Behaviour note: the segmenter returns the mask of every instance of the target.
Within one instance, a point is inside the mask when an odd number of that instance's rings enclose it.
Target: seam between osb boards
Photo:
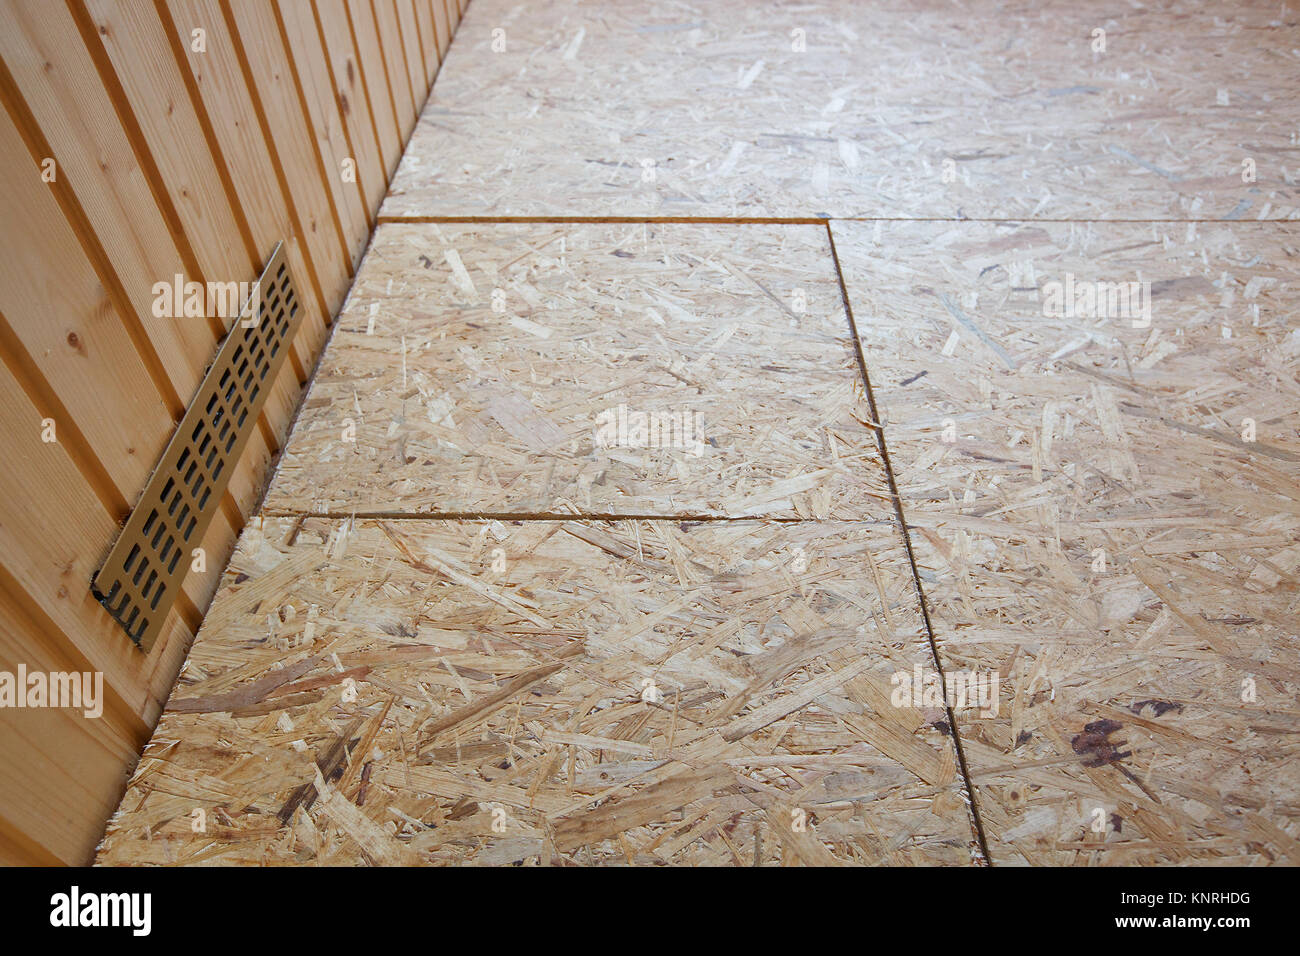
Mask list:
[[[897,524],[911,569],[916,596],[921,612],[935,667],[942,687],[948,686],[912,544],[910,534],[878,411],[847,289],[829,221],[825,229],[841,293],[843,306],[853,340],[853,345],[894,507]],[[978,795],[971,778],[954,709],[946,693],[944,703],[960,770],[968,792],[970,819],[982,858],[974,861],[983,865],[992,865],[978,803]]]

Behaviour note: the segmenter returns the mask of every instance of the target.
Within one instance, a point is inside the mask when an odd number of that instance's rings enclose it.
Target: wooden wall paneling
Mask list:
[[[263,131],[271,145],[292,196],[293,204],[303,218],[301,225],[320,280],[328,315],[336,315],[355,271],[323,163],[313,146],[315,140],[304,112],[293,71],[289,63],[274,11],[268,5],[220,1],[228,29],[240,39],[239,54],[264,120]]]
[[[91,2],[71,7],[91,59],[96,61],[107,88],[115,93],[118,117],[135,146],[179,252],[187,280],[247,281],[262,269],[246,225],[227,192],[229,177],[195,108],[190,89],[173,57],[154,55],[171,47],[156,10],[141,6]],[[187,576],[184,587],[195,607],[182,607],[194,624],[210,598],[231,543],[260,496],[261,481],[296,405],[296,382],[282,375],[273,386],[258,421],[258,431],[251,438],[224,491],[224,517],[207,530],[200,545],[211,559],[201,574]],[[206,371],[229,322],[209,316],[212,336],[203,364]],[[183,395],[187,403],[202,375],[195,377]]]
[[[392,0],[397,16],[403,54],[413,98],[413,107],[416,114],[421,110],[427,94],[428,86],[423,60],[422,42],[412,0]]]
[[[0,782],[0,805],[6,820],[64,863],[87,863],[106,807],[113,803],[171,688],[199,619],[198,608],[206,607],[233,542],[234,530],[218,522],[203,543],[210,555],[207,572],[187,577],[185,597],[151,655],[142,655],[92,597],[88,583],[152,466],[153,452],[143,448],[168,437],[174,424],[129,340],[111,302],[6,110],[0,110],[0,161],[12,174],[0,206],[0,401],[8,458],[0,489],[0,591],[11,610],[0,624],[0,660],[38,670],[102,671],[106,685],[106,716],[94,721],[60,710],[4,710],[5,767],[17,768]],[[57,442],[41,441],[41,422],[54,418]],[[42,741],[50,758],[39,762],[24,748]],[[45,349],[35,337],[44,331],[54,336]],[[65,818],[79,804],[81,811],[71,825]],[[29,855],[13,862],[41,862]]]
[[[158,717],[194,634],[174,610],[150,656],[140,653],[92,597],[86,585],[97,563],[84,544],[90,540],[104,540],[114,533],[118,523],[98,502],[60,443],[43,443],[36,428],[7,429],[6,441],[14,467],[0,469],[0,591],[1,667],[21,662],[33,669],[103,673],[104,715],[94,720],[68,710],[5,709],[0,715],[5,764],[21,771],[0,783],[0,814],[64,863],[87,863],[104,818],[103,809],[120,797],[127,775]],[[60,835],[34,820],[56,806],[71,809],[78,789],[69,789],[64,775],[41,772],[45,764],[31,764],[25,741],[41,741],[46,754],[100,798],[76,810],[78,825]],[[0,399],[9,422],[40,422],[40,413],[8,367],[0,363]],[[33,713],[62,715],[62,719],[31,717]]]
[[[303,371],[291,385],[294,394],[311,368],[328,324],[318,280],[287,195],[277,179],[273,157],[263,132],[236,50],[238,39],[230,35],[218,0],[154,0],[163,27],[173,39],[173,54],[190,74],[201,105],[199,109],[217,142],[219,157],[229,173],[235,206],[246,222],[259,268],[268,261],[277,242],[284,239],[289,264],[299,285],[307,313],[294,343],[294,372]],[[205,30],[206,49],[198,53],[192,47],[194,30]]]
[[[130,713],[120,696],[103,687],[102,715],[91,719],[82,711],[46,708],[6,711],[3,717],[6,759],[0,762],[0,814],[57,860],[75,863],[89,862],[88,849],[98,841],[103,820],[112,813],[126,780],[122,769],[133,766],[147,731],[141,719]],[[85,673],[86,661],[44,633],[41,622],[25,614],[0,583],[0,668],[15,674],[20,661],[31,671]],[[0,849],[0,863],[24,861],[6,859]]]
[[[227,198],[247,233],[253,269],[260,272],[281,239],[286,243],[286,256],[302,295],[305,316],[292,344],[291,361],[278,372],[275,395],[283,395],[276,408],[268,411],[273,433],[266,445],[266,455],[246,455],[239,463],[239,471],[251,473],[260,492],[268,462],[284,441],[304,383],[321,347],[328,318],[315,269],[306,256],[298,218],[287,205],[286,191],[279,180],[230,35],[217,2],[205,3],[172,3],[178,16],[164,3],[157,4],[157,16],[171,43],[174,61],[190,75],[198,112],[225,182]],[[193,30],[205,30],[203,53],[191,48]]]
[[[452,30],[445,0],[428,0],[435,24],[439,65],[445,56],[450,44]]]
[[[359,176],[351,183],[344,181],[344,160],[355,157],[330,78],[327,57],[315,25],[313,11],[309,5],[291,0],[280,0],[277,6],[282,38],[288,51],[290,66],[295,74],[303,110],[313,133],[324,179],[334,198],[350,261],[354,269],[360,262],[373,223]]]
[[[380,45],[379,33],[370,0],[345,0],[345,12],[357,46],[359,72],[369,105],[370,119],[379,143],[387,180],[391,180],[402,154],[402,142],[383,50]]]
[[[138,4],[121,4],[111,0],[85,0],[86,9],[120,82],[144,144],[150,152],[183,233],[176,238],[189,265],[186,277],[197,281],[247,281],[260,273],[262,265],[236,198],[227,193],[228,178],[192,102],[190,92],[170,51],[171,42],[154,8]],[[245,458],[228,486],[245,517],[254,505],[258,489],[250,474],[260,474],[280,445],[276,434],[286,426],[296,403],[296,391],[278,378],[259,417],[259,435],[254,435],[244,453]],[[212,343],[214,355],[219,339]]]
[[[61,4],[37,6],[5,0],[6,30],[0,31],[0,54],[13,78],[15,90],[30,111],[35,129],[29,131],[57,161],[57,180],[48,187],[56,196],[73,195],[102,250],[111,251],[113,270],[131,307],[127,322],[151,359],[151,377],[163,377],[169,411],[177,421],[212,352],[213,327],[200,328],[193,320],[180,319],[143,328],[137,321],[151,315],[152,283],[185,270],[124,130],[113,119],[116,110],[83,46],[79,32],[68,10]]]
[[[326,254],[324,268],[338,260],[337,245],[329,232],[310,232],[302,225],[311,218],[300,215],[281,164],[266,131],[259,100],[243,65],[243,49],[230,30],[219,0],[169,0],[159,11],[178,37],[213,130],[221,145],[238,200],[247,219],[260,265],[269,259],[278,241],[286,240],[286,256],[302,295],[306,314],[294,340],[294,350],[304,371],[311,372],[330,321],[318,261],[322,243],[335,254],[332,261]],[[204,29],[208,52],[196,53],[190,48],[192,30]],[[282,368],[281,377],[290,371]]]
[[[377,25],[381,48],[384,52],[384,58],[387,78],[394,100],[398,136],[403,143],[407,141],[415,125],[417,108],[405,60],[395,7],[393,0],[370,0],[373,15]]]
[[[440,54],[435,25],[429,0],[412,0],[416,21],[424,71],[424,89],[427,94],[436,75],[440,61]]]
[[[43,846],[26,836],[19,825],[15,824],[0,811],[0,866],[54,866],[65,865],[67,861],[62,860],[52,854]]]
[[[311,5],[311,19],[315,25],[317,41],[323,51],[328,85],[322,93],[332,96],[335,109],[342,122],[348,154],[355,162],[356,182],[353,186],[362,200],[368,229],[373,229],[375,213],[387,189],[388,177],[381,155],[359,69],[359,58],[343,0],[320,0]]]
[[[55,182],[35,184],[59,200],[51,215],[68,220],[90,259],[147,374],[129,379],[131,390],[152,379],[172,420],[147,441],[133,445],[145,475],[157,459],[215,350],[221,323],[182,317],[157,319],[152,315],[153,283],[187,271],[126,129],[103,118],[116,116],[116,108],[84,44],[81,32],[68,8],[57,4],[34,6],[9,2],[4,5],[9,30],[0,31],[0,51],[7,68],[0,70],[0,96],[20,123],[32,157],[49,155],[57,161]],[[232,494],[223,500],[223,522],[238,528],[239,508]],[[143,486],[143,480],[122,487],[129,508]],[[76,259],[66,263],[56,258],[43,260],[43,269],[71,268]]]
[[[306,313],[294,342],[297,365],[281,369],[280,378],[295,401],[302,381],[297,369],[311,370],[323,342],[329,318],[311,250],[303,238],[301,221],[259,121],[256,107],[245,80],[236,48],[238,40],[230,34],[217,0],[170,0],[158,9],[165,26],[183,43],[182,51],[195,82],[209,123],[222,148],[222,157],[229,170],[236,198],[249,227],[259,264],[267,262],[279,240],[285,240],[287,260],[302,294],[302,303]],[[206,52],[196,53],[190,47],[193,30],[206,30]],[[285,423],[276,422],[278,439],[283,440]]]
[[[37,428],[43,418],[51,417],[76,454],[90,490],[115,522],[125,519],[175,427],[167,402],[152,385],[148,370],[105,288],[109,285],[86,257],[72,226],[65,220],[48,184],[40,180],[39,168],[7,111],[0,110],[0,159],[14,175],[0,202],[0,333],[9,361],[21,364],[30,394],[43,399],[46,409],[30,426]],[[205,575],[187,578],[181,610],[193,626],[215,587],[220,570],[209,567]],[[117,533],[113,529],[106,536],[84,540],[82,549],[95,564],[105,556]],[[90,576],[75,584],[89,590]],[[228,519],[218,515],[217,528]],[[227,536],[235,530],[226,523]]]
[[[225,193],[208,144],[176,66],[155,10],[140,4],[120,4],[107,0],[81,0],[127,99],[131,117],[157,165],[168,195],[187,229],[184,238],[202,265],[218,271],[212,277],[222,279],[246,276],[245,266],[251,264],[242,228]]]
[[[129,712],[138,716],[140,734],[146,735],[170,690],[194,631],[174,609],[168,627],[149,654],[142,654],[92,596],[88,586],[102,556],[93,551],[90,542],[112,542],[118,530],[118,519],[104,508],[59,442],[43,443],[38,426],[42,417],[7,365],[0,369],[0,395],[6,414],[10,466],[0,470],[0,564],[29,603],[30,612],[46,620],[58,640],[87,662],[87,669],[103,671],[105,681],[123,699]],[[20,427],[30,421],[34,427]]]
[[[6,355],[39,372],[48,383],[48,395],[62,406],[55,424],[62,429],[77,425],[93,456],[93,466],[105,476],[98,483],[100,496],[114,509],[129,510],[133,490],[144,484],[175,422],[157,389],[140,387],[149,375],[123,325],[113,321],[112,304],[40,176],[40,168],[27,151],[8,113],[0,110],[0,156],[10,176],[0,202],[0,330]]]

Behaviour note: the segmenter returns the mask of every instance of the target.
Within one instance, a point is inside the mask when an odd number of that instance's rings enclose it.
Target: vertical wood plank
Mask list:
[[[175,424],[156,389],[139,387],[149,376],[122,324],[112,321],[113,306],[40,178],[39,168],[27,154],[7,113],[0,112],[0,158],[11,179],[0,197],[0,335],[10,357],[34,368],[38,356],[49,397],[59,403],[59,419],[65,424],[94,422],[96,427],[77,432],[87,442],[91,466],[101,474],[99,496],[112,507],[128,509],[133,488],[142,487]]]
[[[79,864],[90,863],[90,850],[99,839],[102,822],[114,810],[124,783],[123,768],[133,766],[146,739],[147,727],[109,687],[96,703],[103,712],[97,717],[88,717],[84,711],[50,708],[7,709],[2,716],[5,759],[0,761],[0,805],[10,822],[57,860]],[[43,635],[41,622],[30,618],[9,595],[4,575],[0,575],[0,668],[14,674],[20,662],[30,671],[84,673],[85,661]]]
[[[430,5],[435,23],[437,50],[440,64],[445,57],[450,43],[452,30],[445,0],[429,0]]]
[[[373,15],[376,22],[384,58],[389,87],[393,96],[398,135],[403,143],[408,139],[416,121],[416,107],[408,73],[405,66],[405,57],[393,0],[370,0]]]
[[[417,114],[421,109],[427,94],[428,88],[419,31],[412,0],[393,0],[397,16],[408,80],[412,93],[413,108]]]
[[[303,103],[339,214],[350,258],[354,266],[359,264],[372,224],[363,178],[356,167],[358,155],[344,121],[330,73],[330,66],[311,5],[293,0],[280,0],[278,8],[283,36],[287,42],[292,65],[296,68]],[[345,177],[346,161],[354,163],[351,182]]]
[[[418,40],[421,51],[424,71],[424,89],[426,93],[432,84],[440,62],[440,57],[432,11],[429,0],[412,0],[413,7],[417,24]]]
[[[105,683],[124,700],[127,710],[140,716],[142,734],[158,715],[194,634],[172,610],[163,635],[148,655],[141,653],[97,603],[87,587],[98,565],[98,556],[87,544],[94,541],[112,542],[118,525],[95,498],[60,444],[42,442],[39,427],[18,427],[6,436],[13,459],[23,467],[0,470],[0,565],[30,602],[28,610],[42,618],[61,644],[87,664],[83,669],[103,671]],[[0,406],[14,423],[41,422],[37,411],[5,365],[0,365]]]
[[[382,199],[389,180],[381,155],[356,47],[343,0],[317,0],[313,4],[317,29],[328,56],[330,79],[347,132],[349,144],[357,163],[357,175],[366,199],[366,211],[372,214]]]
[[[345,12],[355,40],[359,57],[359,70],[370,107],[371,120],[379,143],[387,178],[391,180],[401,156],[402,146],[394,101],[378,31],[370,0],[346,0]]]
[[[259,264],[268,260],[278,240],[286,240],[286,258],[301,291],[306,314],[295,341],[302,367],[310,368],[321,346],[329,320],[319,277],[290,194],[265,136],[238,60],[237,39],[230,34],[217,0],[170,0],[159,12],[169,22],[174,35],[186,42],[186,61],[196,83],[232,179],[238,203],[246,216]],[[187,44],[196,28],[206,31],[206,52],[194,53]],[[286,366],[280,375],[293,374]],[[291,391],[298,393],[296,380]]]
[[[40,415],[20,427],[39,430],[41,420],[53,417],[56,436],[61,427],[83,483],[115,523],[125,518],[175,426],[161,395],[150,386],[150,378],[94,267],[85,257],[72,227],[63,216],[8,112],[0,111],[0,162],[16,176],[0,199],[0,335],[8,362],[22,365],[27,395],[44,400]],[[185,590],[195,604],[206,605],[218,577],[209,570],[206,577],[187,578]],[[83,542],[83,549],[96,564],[111,546],[115,531]]]
[[[261,271],[261,264],[237,199],[228,194],[229,179],[194,108],[189,91],[170,51],[170,41],[153,7],[102,0],[85,0],[85,9],[113,67],[138,130],[160,176],[159,188],[170,202],[183,232],[176,237],[194,281],[247,281]],[[269,459],[275,449],[274,428],[266,423],[267,417],[286,423],[292,412],[293,398],[279,381],[268,396],[261,435],[251,441],[246,454]],[[246,516],[252,503],[252,482],[232,480],[231,489]]]
[[[328,314],[336,316],[354,269],[321,158],[313,147],[315,139],[304,114],[294,75],[287,58],[274,12],[265,4],[233,3],[229,0],[220,1],[229,32],[238,37],[240,61],[255,97],[264,129],[293,198],[293,204],[303,218],[302,227],[318,272]]]
[[[116,110],[84,48],[79,32],[68,10],[61,4],[35,6],[5,1],[6,30],[0,32],[0,55],[36,126],[42,145],[57,162],[56,196],[64,191],[84,212],[83,240],[111,252],[113,277],[108,277],[110,290],[119,289],[129,328],[135,328],[137,345],[164,392],[170,412],[177,420],[210,355],[215,329],[181,318],[141,326],[138,320],[151,314],[153,283],[185,271],[181,258],[124,131],[115,121]]]

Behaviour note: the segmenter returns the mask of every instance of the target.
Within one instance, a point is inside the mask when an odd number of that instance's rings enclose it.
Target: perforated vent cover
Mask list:
[[[301,317],[300,305],[280,242],[219,349],[215,359],[107,559],[91,583],[94,595],[143,651],[150,650],[192,564],[192,557],[218,507],[231,475],[290,347]]]

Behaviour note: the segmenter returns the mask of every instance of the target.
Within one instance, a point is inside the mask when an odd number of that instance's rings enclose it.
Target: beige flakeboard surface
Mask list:
[[[892,510],[824,225],[534,224],[405,224],[380,226],[327,350],[265,502],[266,510],[331,514],[758,516],[833,518],[880,517]]]
[[[1041,864],[1300,863],[1300,845],[1292,834],[1297,809],[1300,660],[1300,228],[1275,224],[833,223],[833,231],[945,667],[1000,671],[1002,702],[997,719],[958,720],[993,861]]]
[[[1070,1],[870,4],[844,0],[814,5],[716,0],[675,5],[477,0],[469,11],[380,212],[382,216],[637,216],[1126,219],[1286,219],[1298,214],[1295,116],[1286,112],[1300,97],[1294,13],[1274,1],[1210,6],[1193,1],[1097,7]]]
[[[777,522],[332,520],[279,518],[246,529],[182,677],[101,848],[100,862],[110,864],[967,864],[976,845],[943,708],[893,705],[894,674],[933,669],[901,540],[891,522]]]

